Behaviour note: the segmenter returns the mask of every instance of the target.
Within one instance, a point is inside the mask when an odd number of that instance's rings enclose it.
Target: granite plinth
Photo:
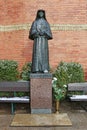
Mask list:
[[[51,113],[52,111],[52,74],[31,74],[30,77],[30,103],[31,113]]]

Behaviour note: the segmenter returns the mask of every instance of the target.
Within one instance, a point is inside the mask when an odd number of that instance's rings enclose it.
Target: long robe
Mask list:
[[[33,73],[42,72],[40,73],[47,72],[49,71],[49,56],[48,41],[50,39],[52,39],[52,35],[49,24],[48,23],[44,18],[40,18],[36,20],[32,23],[32,25],[30,31],[29,38],[33,40],[34,40],[33,48],[32,63],[32,70],[31,70]]]

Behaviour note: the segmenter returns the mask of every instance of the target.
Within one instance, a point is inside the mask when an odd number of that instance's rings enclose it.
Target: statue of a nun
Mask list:
[[[44,73],[49,72],[49,55],[48,44],[48,40],[52,39],[52,34],[50,28],[50,26],[46,19],[45,15],[45,11],[43,10],[39,10],[38,9],[37,14],[35,21],[32,24],[29,34],[29,38],[32,40],[34,40],[33,48],[32,63],[32,68],[31,72],[34,73]]]

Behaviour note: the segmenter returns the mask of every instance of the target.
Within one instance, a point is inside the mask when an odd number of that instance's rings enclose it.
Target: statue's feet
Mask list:
[[[48,73],[48,70],[44,70],[44,73]]]

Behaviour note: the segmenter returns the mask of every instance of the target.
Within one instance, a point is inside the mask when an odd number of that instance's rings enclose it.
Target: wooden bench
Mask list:
[[[15,97],[0,97],[0,102],[7,103],[11,103],[11,113],[14,114],[15,110],[15,103],[29,103],[29,96],[20,97],[16,97],[16,93],[19,92],[29,92],[29,81],[16,81],[18,82],[12,81],[14,82],[0,82],[0,91],[3,92],[13,92],[14,96]]]
[[[69,83],[68,86],[68,92],[81,92],[81,94],[79,95],[75,94],[77,95],[73,94],[75,95],[70,95],[69,98],[71,101],[80,101],[78,102],[83,101],[81,102],[86,101],[87,101],[87,82],[83,82],[85,83]],[[81,106],[85,109],[86,111],[85,107],[86,106]]]
[[[82,92],[82,95],[71,95],[69,98],[73,101],[87,101],[87,82],[83,82],[85,83],[69,83],[68,86],[68,92],[74,91],[77,92],[75,91]]]

